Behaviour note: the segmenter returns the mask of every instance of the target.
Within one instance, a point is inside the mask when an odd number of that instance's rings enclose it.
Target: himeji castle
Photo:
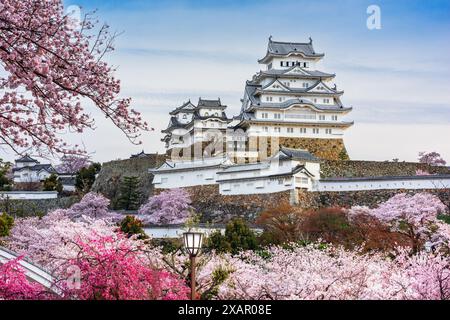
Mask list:
[[[270,36],[266,54],[259,62],[263,67],[252,79],[246,82],[240,114],[229,120],[225,113],[226,106],[221,103],[220,99],[214,100],[199,99],[197,106],[189,101],[172,111],[169,126],[163,131],[167,152],[173,156],[191,157],[195,154],[201,157],[226,154],[235,161],[253,162],[262,160],[271,156],[278,152],[280,146],[306,150],[323,159],[347,159],[348,157],[343,141],[344,131],[354,124],[345,118],[353,108],[342,105],[341,98],[344,92],[333,83],[335,75],[317,69],[325,54],[314,51],[312,39],[305,43],[282,42],[274,41]]]
[[[148,170],[154,176],[152,183],[156,189],[165,189],[212,185],[216,185],[221,195],[263,194],[290,191],[292,203],[297,201],[298,189],[312,192],[329,191],[333,192],[368,190],[406,189],[411,190],[434,189],[446,189],[450,183],[450,175],[428,175],[365,177],[345,177],[321,178],[321,163],[325,160],[347,160],[348,156],[343,140],[345,131],[354,124],[346,119],[353,108],[345,106],[341,100],[344,92],[338,89],[334,81],[335,75],[321,70],[320,63],[325,54],[315,52],[312,39],[305,43],[279,42],[270,38],[265,56],[258,61],[264,68],[246,82],[240,113],[232,118],[228,118],[225,113],[226,107],[221,101],[200,99],[196,105],[188,101],[170,112],[171,118],[163,139],[169,156],[161,166]]]
[[[279,145],[305,149],[322,158],[346,158],[347,154],[342,140],[345,130],[352,126],[354,122],[348,121],[344,118],[353,109],[343,105],[341,98],[344,92],[337,89],[337,85],[332,83],[336,75],[318,70],[319,63],[324,57],[324,53],[318,53],[314,50],[312,38],[306,43],[281,42],[275,41],[270,36],[268,44],[266,55],[258,61],[263,66],[263,70],[254,75],[252,79],[246,82],[245,91],[240,115],[235,118],[234,129],[242,128],[248,137],[250,151],[262,152],[261,143],[256,141],[255,137],[277,137]],[[252,147],[252,137],[254,142]]]

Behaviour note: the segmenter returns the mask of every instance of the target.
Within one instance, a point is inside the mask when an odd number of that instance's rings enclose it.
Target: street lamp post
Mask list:
[[[200,251],[202,246],[203,238],[203,233],[199,232],[192,232],[188,231],[190,232],[183,233],[184,244],[185,250],[189,253],[191,264],[191,300],[195,300],[196,290],[196,277],[195,273],[196,261],[196,257]]]

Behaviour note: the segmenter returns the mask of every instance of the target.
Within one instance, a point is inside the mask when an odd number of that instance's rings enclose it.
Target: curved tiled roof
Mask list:
[[[286,76],[284,77],[292,76],[298,78],[333,78],[337,75],[331,74],[316,70],[308,70],[299,66],[292,66],[292,67],[285,69],[273,69],[260,71],[255,77],[256,78],[263,76],[270,76],[268,77],[275,76],[273,77]],[[303,72],[307,73],[305,75],[296,73],[288,74],[286,74],[296,68],[300,68]]]
[[[195,105],[192,104],[190,100],[184,103],[184,104],[170,112],[169,114],[171,115],[175,115],[179,113],[180,112],[193,112],[195,109]]]
[[[316,53],[313,47],[312,43],[312,39],[310,37],[310,42],[306,43],[294,42],[287,42],[273,41],[271,36],[269,39],[266,56],[258,61],[258,62],[262,63],[267,62],[268,58],[272,56],[286,56],[293,53],[298,53],[304,55],[305,57],[318,58],[325,56],[323,53]]]
[[[219,98],[216,100],[210,100],[199,98],[199,101],[197,105],[197,109],[200,108],[220,108],[225,109],[226,107],[226,106],[221,104],[220,98]]]
[[[32,158],[27,154],[26,155],[14,161],[17,162],[23,162],[21,163],[29,162],[33,162],[37,163],[38,161]]]
[[[320,161],[320,159],[311,154],[308,150],[298,149],[283,147],[283,145],[280,149],[280,156],[284,156],[285,158],[292,159],[296,159],[305,160],[309,161],[316,162]]]

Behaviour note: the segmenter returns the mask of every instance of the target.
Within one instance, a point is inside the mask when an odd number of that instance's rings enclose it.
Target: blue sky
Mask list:
[[[143,148],[148,152],[163,151],[160,132],[168,123],[168,112],[188,99],[221,97],[223,103],[229,105],[228,116],[235,114],[239,111],[245,81],[260,69],[257,60],[265,54],[268,36],[283,41],[306,41],[312,36],[316,51],[326,53],[321,70],[337,74],[336,81],[338,88],[345,90],[343,102],[355,108],[351,115],[356,125],[348,131],[345,141],[351,157],[355,159],[387,160],[393,158],[414,161],[418,152],[424,150],[438,150],[450,162],[450,76],[450,1],[433,0],[359,1],[355,0],[237,1],[159,1],[65,0],[65,5],[79,5],[84,12],[96,9],[99,19],[111,25],[112,29],[123,32],[116,42],[116,51],[107,59],[119,68],[117,74],[123,84],[123,95],[132,97],[134,107],[143,113],[148,122],[155,128],[155,132],[143,134],[144,146],[133,146],[92,108],[92,115],[97,118],[97,131],[68,139],[75,142],[82,141],[98,161],[127,157]],[[374,4],[381,8],[381,30],[370,30],[366,28],[367,7]]]

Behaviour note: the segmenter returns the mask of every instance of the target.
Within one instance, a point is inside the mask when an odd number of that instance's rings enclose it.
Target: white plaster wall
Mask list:
[[[216,184],[217,174],[217,168],[212,168],[208,169],[203,169],[180,171],[166,172],[156,173],[154,177],[153,183],[156,188],[163,189],[178,188],[194,186],[201,185],[209,185]]]
[[[53,199],[57,198],[57,192],[55,191],[28,191],[30,192],[24,191],[14,191],[10,192],[0,192],[0,199],[4,200],[4,199],[8,198],[12,200],[34,200],[49,199]]]
[[[291,190],[294,188],[293,177],[289,177],[287,178],[282,178],[276,179],[264,178],[256,180],[251,181],[231,182],[220,182],[219,187],[220,193],[224,195],[230,195],[253,194],[260,194],[273,193]]]
[[[407,189],[413,190],[416,189],[443,189],[450,188],[450,177],[440,179],[431,177],[427,179],[407,179],[409,178],[377,181],[378,180],[358,181],[341,181],[336,182],[316,181],[313,186],[312,191],[350,191],[373,190]]]

